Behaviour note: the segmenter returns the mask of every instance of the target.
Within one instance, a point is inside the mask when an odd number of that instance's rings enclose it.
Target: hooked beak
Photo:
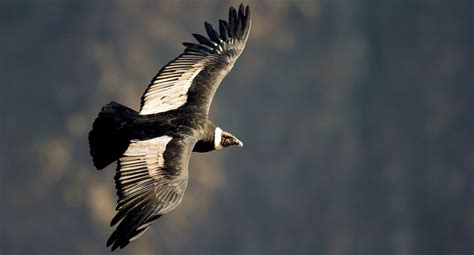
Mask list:
[[[242,143],[239,139],[232,135],[232,145],[236,145],[241,148],[243,147],[243,141]]]
[[[243,142],[239,140],[239,139],[232,135],[231,134],[233,141],[234,139],[233,144],[237,145],[237,146],[242,148],[243,146]]]
[[[239,147],[243,147],[243,142],[240,141],[240,140],[230,133],[223,131],[225,132],[222,132],[221,144],[223,147],[227,147],[232,145],[236,145]]]

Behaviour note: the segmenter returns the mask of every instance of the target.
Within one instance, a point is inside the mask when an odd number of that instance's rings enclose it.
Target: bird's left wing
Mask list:
[[[111,222],[111,226],[119,224],[108,240],[107,246],[112,245],[112,250],[125,247],[129,242],[138,238],[151,224],[155,220],[164,214],[174,209],[182,200],[188,181],[188,164],[194,143],[187,138],[175,138],[168,136],[163,136],[146,140],[132,140],[121,158],[119,159],[115,178],[118,198],[117,213]]]
[[[249,6],[245,7],[241,4],[238,11],[232,7],[229,10],[229,21],[219,20],[219,34],[209,23],[205,22],[205,28],[209,37],[208,38],[199,34],[192,34],[199,43],[183,43],[186,48],[182,54],[162,68],[154,78],[142,97],[140,115],[154,114],[171,110],[177,109],[186,105],[192,105],[193,108],[207,114],[216,90],[222,80],[231,69],[234,63],[244,49],[249,33],[251,25]]]

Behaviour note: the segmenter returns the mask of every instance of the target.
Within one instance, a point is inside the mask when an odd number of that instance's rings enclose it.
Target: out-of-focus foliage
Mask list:
[[[474,56],[474,7],[472,1],[271,1],[251,1],[253,25],[247,48],[217,93],[212,109],[212,117],[218,125],[242,138],[245,148],[194,155],[190,167],[190,184],[183,202],[176,210],[157,221],[147,233],[119,254],[472,254],[474,250],[474,119],[473,76]],[[140,96],[157,70],[182,51],[181,41],[192,41],[191,32],[205,32],[202,23],[205,19],[217,25],[217,18],[226,18],[227,8],[238,3],[234,1],[6,1],[0,3],[0,72],[2,79],[0,181],[2,204],[0,211],[0,254],[106,254],[105,241],[112,230],[108,225],[115,209],[114,165],[101,172],[94,170],[88,153],[87,134],[101,105],[113,100],[137,109]]]

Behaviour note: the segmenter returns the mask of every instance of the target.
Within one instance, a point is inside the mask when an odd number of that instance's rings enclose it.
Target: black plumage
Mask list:
[[[112,162],[117,161],[115,180],[118,200],[116,209],[117,213],[111,222],[111,226],[118,225],[107,242],[107,246],[112,246],[112,250],[123,247],[143,234],[153,221],[176,207],[182,200],[188,181],[188,164],[192,152],[206,152],[234,145],[242,146],[241,142],[233,135],[218,128],[208,118],[209,109],[218,86],[243,51],[250,31],[250,9],[240,4],[238,12],[232,6],[229,10],[229,22],[220,20],[218,33],[207,21],[204,25],[208,37],[198,34],[193,34],[198,43],[182,43],[186,47],[183,53],[163,67],[153,79],[143,95],[139,113],[114,101],[105,105],[94,122],[89,137],[90,152],[96,169],[103,169]]]

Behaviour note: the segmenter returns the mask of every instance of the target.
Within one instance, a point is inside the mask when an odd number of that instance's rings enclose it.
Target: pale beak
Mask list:
[[[238,141],[238,146],[242,148],[243,147],[243,143],[239,140]]]

